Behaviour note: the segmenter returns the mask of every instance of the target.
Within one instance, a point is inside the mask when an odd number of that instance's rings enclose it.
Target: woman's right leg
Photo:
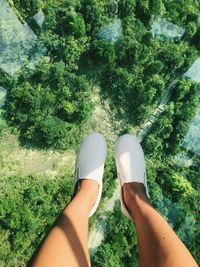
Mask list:
[[[139,257],[140,267],[199,267],[188,250],[165,220],[162,217],[151,205],[147,196],[145,188],[142,183],[130,182],[132,183],[125,183],[123,186],[123,195],[124,201],[131,216],[135,224],[138,242],[139,252]]]

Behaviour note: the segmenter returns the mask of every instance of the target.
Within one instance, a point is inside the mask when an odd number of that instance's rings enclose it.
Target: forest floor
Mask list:
[[[100,94],[100,88],[98,85],[94,85],[93,88],[93,92],[92,99],[94,106],[94,110],[93,110],[91,118],[84,124],[84,130],[85,136],[89,132],[95,131],[96,132],[101,132],[104,136],[107,142],[108,147],[108,151],[113,151],[114,145],[118,137],[123,130],[124,126],[123,121],[116,121],[115,119],[115,115],[113,111],[111,111],[110,106],[108,100],[102,100]]]
[[[0,162],[1,166],[0,171],[0,177],[7,177],[13,175],[18,175],[22,177],[35,174],[39,176],[45,176],[53,178],[59,175],[62,175],[73,171],[75,159],[75,151],[69,150],[62,152],[50,150],[44,150],[40,149],[28,148],[21,146],[17,136],[13,134],[8,130],[7,130],[2,137],[0,141]]]

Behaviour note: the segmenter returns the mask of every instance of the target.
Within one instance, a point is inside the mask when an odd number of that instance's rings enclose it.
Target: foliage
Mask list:
[[[74,74],[67,71],[63,61],[60,61],[53,64],[40,64],[34,74],[28,71],[23,73],[23,75],[16,80],[11,88],[8,92],[7,100],[6,104],[7,108],[7,112],[6,117],[10,119],[13,124],[20,128],[23,137],[38,144],[62,148],[66,147],[70,142],[68,135],[71,129],[75,126],[74,122],[80,122],[88,118],[91,108],[91,104],[89,100],[90,87],[84,76],[77,76]]]
[[[191,185],[190,182],[185,179],[181,176],[177,174],[175,174],[171,176],[171,179],[173,191],[171,192],[176,192],[177,194],[177,192],[183,195],[183,197],[190,197],[194,192],[194,190]]]
[[[176,2],[171,2],[164,0],[163,0],[167,13],[168,16],[173,18],[174,22],[178,24],[186,27],[186,34],[187,38],[191,38],[197,31],[200,25],[200,16],[198,11],[200,7],[200,3],[198,1],[194,1],[190,0],[188,1],[180,0]]]
[[[81,8],[80,10],[86,23],[87,29],[87,31],[91,34],[95,32],[98,27],[102,24],[103,8],[100,2],[99,2],[95,0],[83,0],[82,3]]]
[[[91,45],[91,54],[95,61],[99,62],[102,64],[106,64],[111,65],[114,63],[115,57],[115,52],[114,48],[112,44],[105,40],[94,40],[92,44]]]
[[[112,96],[113,106],[117,108],[119,113],[126,114],[126,121],[132,121],[136,126],[139,122],[143,122],[150,113],[154,102],[154,105],[162,95],[164,87],[164,83],[162,79],[158,74],[154,74],[143,82],[142,80],[136,80],[135,74],[128,72],[126,68],[107,68],[103,73],[103,79],[102,84],[105,91],[104,95],[108,95]],[[139,104],[144,101],[143,105]],[[120,102],[120,106],[116,103]]]
[[[42,177],[33,176],[23,177],[11,176],[13,177],[8,177],[6,183],[1,179],[2,186],[1,189],[1,193],[2,197],[0,201],[0,229],[1,243],[0,260],[1,266],[25,266],[35,249],[39,244],[56,218],[70,199],[72,184],[72,179],[67,178],[69,182],[66,182],[66,177],[58,177],[55,179],[47,180]],[[15,193],[10,193],[14,191]]]
[[[176,85],[173,91],[172,98],[168,105],[166,109],[162,114],[160,118],[154,124],[151,132],[148,136],[144,141],[144,146],[146,150],[151,156],[159,158],[163,156],[163,149],[166,154],[176,154],[181,150],[181,146],[191,123],[191,121],[194,117],[197,109],[199,106],[199,96],[200,98],[199,89],[199,85],[193,83],[189,80],[182,78]]]
[[[45,22],[44,29],[40,37],[41,41],[47,48],[51,61],[47,63],[49,70],[53,64],[57,65],[59,60],[65,64],[60,73],[68,72],[73,73],[74,77],[79,75],[79,64],[82,58],[87,62],[90,56],[98,66],[97,70],[100,74],[100,80],[102,84],[102,95],[110,101],[112,106],[123,119],[128,123],[133,123],[134,126],[142,123],[146,120],[162,97],[166,85],[170,80],[188,67],[188,66],[197,55],[196,50],[190,47],[186,38],[179,42],[166,42],[156,39],[149,35],[149,29],[150,19],[162,14],[172,12],[172,17],[177,19],[177,13],[183,8],[180,3],[173,5],[173,11],[170,5],[163,0],[155,1],[146,0],[142,1],[129,0],[113,1],[108,2],[104,1],[87,0],[70,2],[66,0],[62,2],[50,1],[44,4]],[[74,130],[75,124],[80,123],[80,116],[73,116],[73,121],[70,117],[70,113],[74,114],[76,110],[76,115],[83,107],[87,107],[85,113],[89,114],[89,96],[83,93],[85,99],[80,98],[79,105],[75,108],[73,103],[67,97],[65,105],[65,110],[60,117],[60,111],[58,118],[65,122],[65,128],[70,132],[72,122]],[[117,18],[117,16],[121,17],[123,29],[123,35],[114,45],[107,40],[99,38],[98,33],[100,27]],[[197,4],[192,12],[190,8],[188,19],[198,27]],[[31,139],[37,143],[39,138],[37,131],[31,130]],[[29,12],[25,5],[16,1],[16,6],[27,13]],[[66,147],[65,142],[60,146],[57,136],[53,143],[58,147]],[[14,112],[11,118],[8,112],[8,119],[14,123]],[[21,131],[22,138],[27,138],[26,131]],[[48,86],[40,80],[42,88]],[[26,119],[23,118],[20,123],[26,123]],[[184,17],[180,22],[180,26],[185,21]],[[18,105],[13,104],[13,108],[19,108]],[[191,1],[186,6],[191,7]],[[31,82],[30,87],[36,86]],[[28,127],[23,124],[23,129]],[[45,143],[53,144],[51,141]],[[64,120],[64,113],[67,114]],[[37,77],[37,68],[35,77]]]
[[[9,1],[10,3],[14,2],[14,5],[18,7],[20,11],[20,12],[24,17],[28,19],[28,16],[35,15],[36,12],[37,14],[38,9],[43,8],[44,8],[44,1],[40,0],[35,0],[25,1],[15,0],[13,1]]]
[[[169,141],[170,145],[169,148],[169,152],[173,153],[178,152],[185,136],[188,130],[192,120],[194,118],[196,111],[199,106],[200,98],[199,87],[200,86],[196,84],[192,84],[191,81],[190,81],[183,79],[179,81],[173,92],[174,108],[175,106],[174,113],[174,119],[172,124],[173,130],[170,136],[169,137]],[[184,110],[184,112],[181,111]]]
[[[200,234],[198,225],[198,221],[199,205],[197,204],[199,201],[199,186],[194,182],[199,179],[198,170],[199,166],[197,166],[192,170],[188,169],[188,167],[180,166],[176,166],[172,165],[168,156],[164,156],[164,152],[162,161],[156,159],[154,160],[150,157],[147,161],[147,167],[148,183],[150,191],[151,200],[153,204],[168,221],[180,238],[186,245],[197,261],[198,261],[200,255],[198,248],[198,235]],[[192,177],[195,178],[193,181]]]
[[[113,193],[115,189],[115,185],[114,187],[116,177],[117,175],[115,166],[115,162],[113,157],[114,156],[109,153],[107,156],[105,164],[104,174],[103,187],[102,195],[103,199],[105,197],[109,198],[112,197]]]
[[[8,89],[3,117],[0,121],[0,134],[9,126],[18,131],[21,139],[38,146],[57,149],[78,148],[82,134],[82,126],[90,117],[93,107],[91,99],[91,84],[97,82],[101,87],[101,101],[107,100],[113,113],[117,115],[116,120],[133,128],[143,125],[157,107],[163,97],[167,93],[166,88],[172,93],[167,105],[142,142],[147,162],[148,185],[152,203],[170,224],[187,246],[196,259],[200,259],[200,232],[198,224],[199,206],[199,169],[200,161],[198,156],[184,150],[181,145],[200,102],[198,85],[181,76],[199,55],[200,18],[199,11],[200,6],[199,1],[191,0],[186,1],[148,0],[127,0],[111,1],[101,0],[23,1],[13,0],[13,4],[27,22],[31,22],[31,18],[41,7],[45,15],[44,25],[36,41],[46,47],[46,53],[32,69],[25,67],[11,78],[0,69],[0,85]],[[0,266],[25,266],[42,239],[66,203],[70,200],[72,183],[71,175],[68,184],[62,175],[53,180],[34,175],[25,177],[15,174],[8,177],[0,177],[1,186],[0,191],[0,238],[1,242],[0,259]],[[138,256],[136,234],[132,224],[121,214],[119,202],[117,202],[114,211],[107,214],[105,239],[92,258],[93,266],[106,267],[137,266],[137,257],[132,257],[133,253]],[[186,29],[186,33],[181,40],[161,40],[153,37],[150,30],[152,23],[158,17],[162,17]],[[112,196],[115,187],[116,170],[113,157],[109,155],[105,166],[103,198]],[[122,36],[114,43],[99,36],[99,30],[120,18],[122,27]],[[174,156],[181,152],[192,159],[191,167],[174,164]],[[173,88],[166,87],[177,75],[179,80]],[[87,68],[87,62],[91,62],[92,70]]]
[[[56,15],[56,19],[58,22],[56,26],[55,32],[61,36],[72,35],[76,38],[78,38],[84,36],[86,33],[86,28],[84,20],[82,16],[74,11],[73,9],[68,8],[60,8]]]
[[[135,0],[121,0],[123,1],[119,1],[118,8],[118,13],[120,18],[122,19],[126,17],[131,16],[133,15],[135,10],[136,2]]]
[[[107,215],[108,218],[106,224],[106,236],[104,242],[97,250],[92,260],[92,264],[95,266],[104,266],[111,267],[118,266],[116,267],[125,266],[131,266],[135,263],[134,258],[132,255],[135,248],[136,250],[136,240],[135,231],[131,222],[129,221],[122,215],[119,202],[117,202],[113,213],[109,212]]]

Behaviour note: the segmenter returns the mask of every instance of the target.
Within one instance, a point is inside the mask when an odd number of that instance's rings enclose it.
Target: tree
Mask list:
[[[145,85],[148,90],[145,92],[147,96],[146,97],[146,102],[149,103],[147,102],[153,103],[157,101],[162,98],[163,94],[164,86],[165,84],[162,78],[162,77],[157,74],[153,74],[155,75],[150,76],[148,80],[147,80]]]
[[[164,10],[164,6],[162,0],[150,0],[150,14],[155,17],[158,16],[162,16]]]
[[[161,47],[160,51],[158,55],[159,60],[163,62],[165,67],[165,71],[167,72],[171,69],[175,73],[181,70],[184,64],[184,60],[182,55],[186,52],[187,48],[186,44],[184,43],[179,44],[181,45],[177,45],[173,43],[169,44],[168,44],[162,47]]]
[[[153,157],[154,158],[161,158],[163,150],[163,145],[162,140],[158,138],[154,135],[149,133],[148,138],[144,139],[143,143],[144,145],[144,149],[145,151],[148,155]]]
[[[26,266],[30,258],[39,245],[48,230],[56,218],[62,211],[65,205],[70,201],[71,191],[73,184],[73,178],[69,173],[68,180],[66,184],[66,177],[57,175],[55,179],[49,179],[45,176],[35,175],[27,176],[22,178],[21,173],[18,177],[15,172],[15,175],[6,177],[7,182],[0,190],[3,197],[0,201],[0,218],[1,222],[0,229],[0,236],[2,241],[0,253],[0,263],[4,266]],[[13,188],[15,188],[15,194],[12,193]],[[2,177],[1,178],[1,182],[3,182]]]
[[[91,45],[90,52],[92,56],[97,62],[98,63],[104,64],[113,65],[115,60],[115,50],[113,44],[112,44],[106,40],[102,39],[97,39],[93,41]]]
[[[37,129],[40,140],[40,143],[44,143],[50,146],[55,146],[55,143],[58,143],[60,146],[60,144],[65,137],[66,139],[67,134],[67,130],[66,123],[64,123],[61,119],[54,117],[51,117],[47,118],[38,125],[38,129]]]
[[[44,8],[45,4],[44,1],[40,0],[31,0],[27,2],[28,1],[23,2],[18,0],[13,0],[14,5],[19,9],[21,14],[22,14],[24,18],[28,19],[31,16],[35,15],[36,12],[40,9]]]
[[[109,0],[111,1],[105,1],[104,6],[104,14],[108,17],[113,19],[116,18],[116,17],[118,13],[118,2],[114,0]]]
[[[130,68],[135,64],[133,63],[138,62],[139,57],[141,54],[142,48],[138,41],[134,38],[131,38],[131,40],[129,36],[129,38],[123,38],[121,42],[118,44],[117,49],[117,63],[121,66]]]
[[[181,79],[176,86],[173,91],[173,100],[177,102],[183,100],[185,96],[190,90],[192,85],[192,81],[188,79]]]
[[[198,28],[197,23],[193,22],[190,22],[187,26],[186,31],[188,40],[189,39],[191,39],[194,35],[195,37],[195,35],[197,32]]]
[[[147,69],[146,69],[148,74],[157,74],[161,72],[163,68],[164,67],[162,62],[158,60],[154,60],[156,61],[151,62],[147,65]]]
[[[63,53],[63,59],[72,70],[75,69],[75,70],[78,69],[78,63],[80,58],[83,53],[87,51],[87,45],[88,45],[87,41],[89,41],[85,37],[77,39],[72,36],[70,36],[65,39],[65,45]]]
[[[133,16],[136,4],[136,1],[134,0],[121,0],[120,2],[119,0],[118,7],[118,14],[121,19],[125,19],[124,18],[129,16]]]
[[[82,3],[80,11],[81,13],[82,14],[87,26],[87,31],[91,34],[92,34],[97,30],[95,29],[99,28],[102,23],[103,7],[102,9],[101,3],[95,0],[83,0]]]
[[[71,141],[66,132],[74,131],[74,123],[80,123],[85,120],[90,116],[92,105],[90,99],[90,87],[84,76],[74,74],[68,71],[63,61],[60,61],[55,63],[40,64],[35,72],[26,72],[14,83],[8,93],[6,104],[7,109],[6,116],[9,121],[19,129],[22,137],[38,144],[63,148],[67,146]]]
[[[200,28],[198,28],[197,32],[195,34],[192,39],[192,41],[197,48],[200,49]]]
[[[78,38],[86,35],[86,28],[84,20],[81,14],[77,13],[75,10],[68,8],[59,8],[56,15],[57,23],[55,31],[57,33],[64,36],[69,34],[75,36],[73,37]]]

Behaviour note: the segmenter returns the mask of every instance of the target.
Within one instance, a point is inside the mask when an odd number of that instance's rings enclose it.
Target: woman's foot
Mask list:
[[[76,196],[73,198],[81,197],[80,201],[89,205],[90,209],[89,217],[94,214],[99,204],[101,198],[102,190],[102,182],[104,170],[104,163],[105,163],[107,147],[105,138],[99,133],[91,133],[84,139],[80,146],[76,161],[75,172],[74,195]]]
[[[132,214],[133,212],[132,207],[136,201],[136,200],[140,198],[148,201],[148,190],[147,186],[145,165],[144,154],[142,148],[140,144],[135,136],[129,134],[125,134],[119,138],[116,145],[115,156],[116,163],[117,167],[118,177],[120,181],[121,186],[120,197],[121,205],[121,209],[124,215],[130,219],[134,218]]]

